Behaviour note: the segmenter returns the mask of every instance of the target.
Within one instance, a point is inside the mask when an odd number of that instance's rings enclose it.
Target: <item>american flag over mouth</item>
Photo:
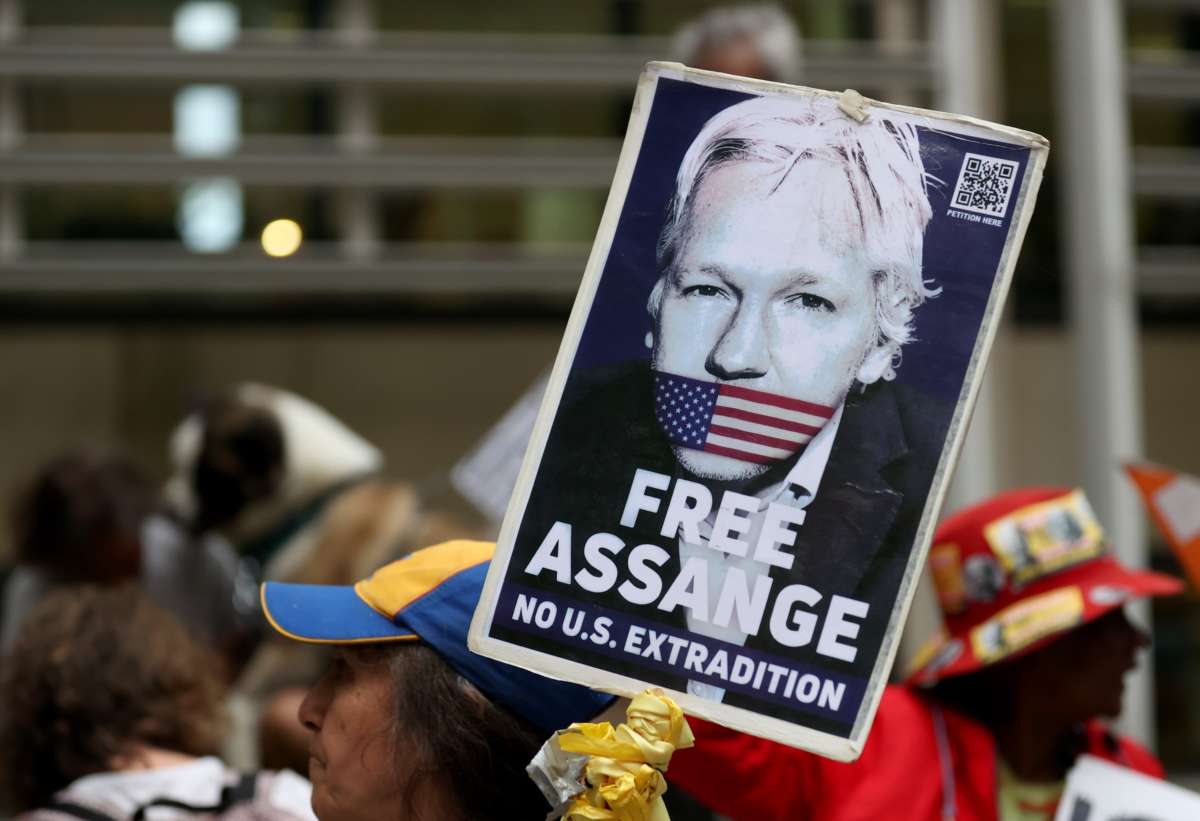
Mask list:
[[[791,457],[813,438],[835,413],[835,408],[727,383],[717,383],[655,371],[655,412],[660,426],[671,442],[685,447],[756,463],[770,463]]]

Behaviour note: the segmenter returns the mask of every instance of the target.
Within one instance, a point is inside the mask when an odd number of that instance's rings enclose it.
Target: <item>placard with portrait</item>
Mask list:
[[[531,669],[626,695],[655,685],[666,689],[692,714],[844,760],[857,757],[871,723],[977,389],[1049,148],[1043,137],[989,123],[826,92],[650,63],[641,79],[611,193],[506,518],[472,633],[473,649]]]

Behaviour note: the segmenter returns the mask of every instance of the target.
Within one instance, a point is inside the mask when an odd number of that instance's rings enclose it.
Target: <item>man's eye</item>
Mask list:
[[[714,297],[724,294],[724,290],[718,286],[701,284],[685,287],[682,291],[683,296],[691,296]]]
[[[790,302],[798,303],[806,309],[830,312],[835,312],[835,307],[832,302],[824,298],[814,294],[808,293],[802,293],[791,298]]]

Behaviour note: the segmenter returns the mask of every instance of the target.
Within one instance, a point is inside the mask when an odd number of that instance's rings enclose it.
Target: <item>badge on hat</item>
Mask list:
[[[1064,496],[1019,509],[989,524],[984,530],[985,539],[1005,568],[1014,584],[1021,585],[1100,555],[1107,549],[1104,534],[1082,491],[1076,490]]]
[[[1082,620],[1084,609],[1083,597],[1079,587],[1071,586],[1021,600],[1006,608],[973,629],[970,636],[972,648],[980,662],[987,664],[1014,653],[1047,636],[1074,626]]]

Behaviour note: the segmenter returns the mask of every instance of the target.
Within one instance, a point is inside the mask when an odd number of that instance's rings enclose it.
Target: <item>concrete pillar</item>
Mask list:
[[[381,228],[375,192],[364,188],[348,188],[337,192],[335,207],[342,252],[349,260],[365,260],[378,256],[381,244]],[[366,153],[376,149],[378,140],[375,99],[373,90],[363,83],[346,83],[339,88],[336,104],[339,143],[343,150]],[[372,0],[342,0],[336,8],[335,23],[339,43],[343,46],[364,46],[370,43],[374,32]]]
[[[24,240],[24,224],[19,187],[11,184],[0,184],[0,263],[14,260],[20,256]],[[23,130],[18,83],[10,78],[0,78],[0,153],[19,147]],[[0,48],[15,42],[20,36],[22,25],[22,12],[20,0],[0,0]]]
[[[911,51],[918,42],[918,15],[914,0],[876,0],[874,9],[875,17],[875,29],[878,43],[885,53],[900,55],[904,55]],[[919,105],[920,101],[915,92],[908,86],[901,84],[893,86],[885,86],[881,89],[882,99],[889,102],[907,105]]]
[[[1121,462],[1143,454],[1142,391],[1135,277],[1135,240],[1129,172],[1131,165],[1128,110],[1125,86],[1125,42],[1122,4],[1116,0],[1057,0],[1053,5],[1053,50],[1056,60],[1061,231],[1064,240],[1070,324],[1075,350],[1079,415],[1077,432],[1082,437],[1083,483],[1121,561],[1134,566],[1147,565],[1148,553],[1143,514],[1135,494],[1118,470]],[[1154,742],[1153,671],[1148,653],[1138,671],[1127,680],[1122,729],[1148,745]],[[1148,627],[1149,609],[1144,606],[1139,613]]]
[[[935,61],[935,108],[994,119],[999,114],[998,51],[995,0],[929,0],[930,46]],[[969,430],[944,504],[947,512],[983,498],[996,490],[998,437],[994,366],[991,366],[979,392]],[[929,567],[924,568],[902,635],[894,670],[898,676],[928,654],[929,646],[944,635],[944,623]],[[881,37],[890,31],[892,38],[913,24],[911,10],[898,0],[884,0],[877,8]],[[1002,344],[1005,329],[1000,328],[994,346]]]
[[[938,73],[936,107],[951,112],[995,120],[1002,117],[999,11],[995,0],[932,0],[930,7],[931,37]],[[972,503],[999,491],[998,451],[1004,445],[999,440],[997,383],[1004,380],[993,361],[986,371],[945,505],[945,513]],[[1003,346],[1009,332],[1004,322],[998,330],[993,351]]]

